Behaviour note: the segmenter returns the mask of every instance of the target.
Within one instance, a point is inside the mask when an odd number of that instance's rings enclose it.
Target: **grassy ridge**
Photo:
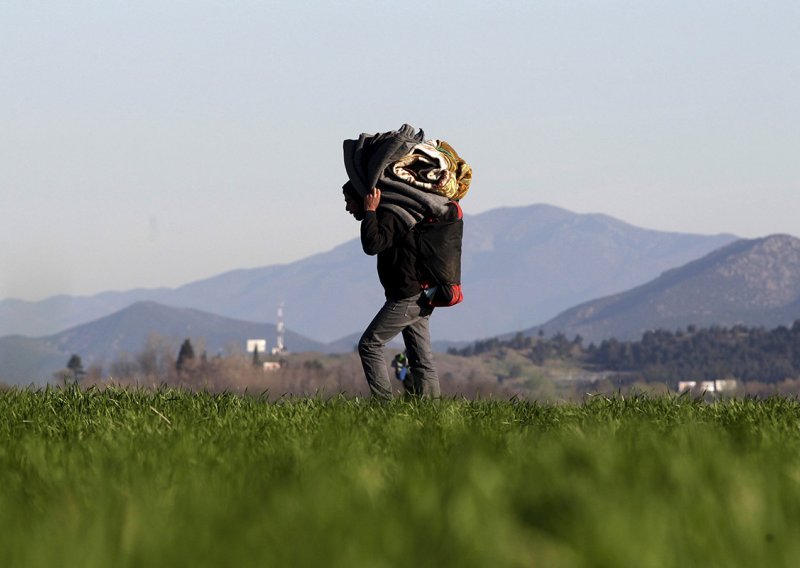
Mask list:
[[[0,566],[151,566],[290,565],[389,566],[402,565],[517,566],[793,566],[800,557],[800,403],[788,399],[738,400],[706,404],[686,398],[595,398],[582,405],[545,405],[523,402],[445,400],[438,402],[375,404],[358,399],[292,399],[268,403],[253,397],[176,391],[88,390],[64,389],[0,391]]]

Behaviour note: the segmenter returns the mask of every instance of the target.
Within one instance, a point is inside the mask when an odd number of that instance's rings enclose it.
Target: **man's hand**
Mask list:
[[[367,194],[364,198],[364,207],[365,211],[376,211],[380,202],[381,193],[378,188],[373,188],[371,192]]]

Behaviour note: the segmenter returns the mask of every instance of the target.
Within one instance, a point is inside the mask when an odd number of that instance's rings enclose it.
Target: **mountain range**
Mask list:
[[[181,341],[186,338],[191,339],[199,353],[205,351],[210,357],[219,353],[244,352],[246,339],[266,339],[274,345],[275,324],[240,321],[192,309],[166,306],[152,302],[138,302],[115,313],[52,335],[34,339],[21,336],[7,336],[0,339],[0,381],[10,384],[42,383],[51,379],[54,372],[64,368],[71,354],[79,354],[85,368],[94,365],[108,366],[119,357],[134,357],[145,349],[148,343],[160,349],[167,349],[174,359]],[[297,351],[311,351],[326,352],[337,350],[290,331],[285,329],[285,340]]]
[[[502,208],[466,217],[462,271],[465,301],[457,307],[438,310],[431,323],[434,337],[457,341],[466,341],[524,328],[549,319],[578,303],[626,290],[655,278],[662,272],[698,258],[736,239],[735,235],[692,235],[642,229],[601,214],[578,214],[547,205],[534,205],[526,207]],[[336,341],[363,329],[383,302],[382,292],[375,272],[375,259],[364,255],[357,238],[329,250],[292,263],[231,271],[176,288],[138,289],[79,297],[59,296],[36,302],[9,299],[0,301],[0,336],[12,334],[37,337],[48,336],[111,314],[142,300],[174,307],[190,308],[249,322],[275,321],[276,306],[283,301],[287,328],[321,343]]]
[[[333,249],[290,264],[232,271],[174,289],[139,289],[80,297],[59,296],[39,302],[0,301],[0,334],[15,334],[0,338],[0,380],[13,383],[42,382],[64,366],[71,353],[81,354],[85,365],[109,363],[122,354],[133,355],[141,351],[154,332],[174,347],[184,338],[190,337],[212,355],[232,344],[239,350],[247,338],[265,338],[274,346],[275,327],[272,323],[277,302],[285,301],[287,316],[286,344],[292,351],[349,352],[382,300],[372,258],[365,257],[356,238]],[[450,344],[529,327],[579,303],[641,284],[667,270],[698,258],[735,240],[733,235],[702,236],[660,232],[638,228],[604,215],[577,214],[543,204],[529,207],[499,209],[466,219],[462,277],[468,298],[458,307],[438,310],[432,321],[433,335],[440,350]],[[546,325],[548,330],[562,326],[556,318]]]
[[[89,363],[124,352],[132,355],[141,350],[148,333],[154,333],[177,342],[184,338],[193,338],[197,344],[202,341],[209,356],[227,351],[243,351],[246,339],[272,339],[275,335],[275,324],[261,323],[237,320],[188,308],[175,308],[151,302],[138,302],[113,314],[42,339],[63,353],[80,353]],[[299,351],[326,351],[325,345],[285,329],[285,340]]]
[[[637,340],[645,331],[657,329],[674,330],[692,325],[697,327],[745,325],[771,328],[790,324],[800,317],[800,239],[786,235],[773,235],[764,238],[739,240],[687,264],[667,271],[656,279],[627,291],[586,302],[567,310],[543,324],[526,330],[526,334],[538,333],[541,328],[548,336],[561,331],[568,336],[580,335],[587,341],[596,341],[612,337],[622,340]]]

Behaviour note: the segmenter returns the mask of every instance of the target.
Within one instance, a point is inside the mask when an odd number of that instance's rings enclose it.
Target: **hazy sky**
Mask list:
[[[602,212],[645,228],[702,233],[731,232],[747,238],[781,232],[800,236],[800,4],[792,1],[567,1],[337,2],[0,1],[0,298],[38,299],[59,293],[80,294],[144,287],[175,286],[232,269],[288,262],[328,249],[357,235],[357,226],[344,211],[340,188],[345,179],[340,142],[361,133],[392,130],[407,122],[450,142],[474,168],[473,186],[462,204],[469,215],[497,207],[547,203],[579,212]]]

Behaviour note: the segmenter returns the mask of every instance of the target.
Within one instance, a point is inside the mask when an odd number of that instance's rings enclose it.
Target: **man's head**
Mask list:
[[[346,211],[352,215],[358,221],[363,220],[365,216],[364,212],[363,199],[356,191],[351,182],[348,181],[343,187],[343,193],[346,204]]]

